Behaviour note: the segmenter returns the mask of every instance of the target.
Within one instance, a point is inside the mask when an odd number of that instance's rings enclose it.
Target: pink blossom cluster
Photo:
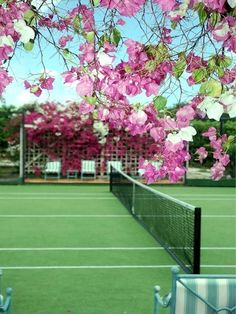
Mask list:
[[[209,138],[211,147],[213,148],[213,157],[216,161],[212,167],[211,170],[211,175],[212,179],[217,181],[221,179],[224,175],[225,167],[229,164],[230,160],[229,156],[228,154],[224,152],[223,145],[227,140],[227,136],[228,135],[224,134],[222,136],[217,138],[217,135],[216,130],[214,127],[210,127],[206,133],[205,131],[202,135]],[[203,158],[202,154],[205,153],[205,157],[207,153],[202,150],[201,151],[201,158]]]
[[[4,66],[5,61],[9,58],[13,51],[13,46],[19,39],[19,34],[15,31],[14,26],[14,21],[18,20],[22,18],[24,14],[29,8],[28,4],[24,2],[9,1],[9,3],[3,3],[0,7],[0,96],[4,92],[5,88],[14,80],[7,72]]]
[[[13,81],[13,79],[8,73],[5,69],[0,67],[0,95],[2,94],[6,87],[7,86]]]
[[[117,9],[121,15],[126,16],[132,16],[136,14],[139,11],[141,7],[145,2],[145,0],[101,0],[101,6],[107,7],[111,9]]]
[[[24,81],[24,85],[26,89],[29,89],[31,93],[38,97],[42,94],[42,90],[44,89],[48,90],[52,90],[53,88],[53,83],[55,79],[55,78],[48,76],[46,77],[41,77],[38,82],[31,84],[26,80]]]
[[[234,17],[230,16],[225,16],[220,22],[216,24],[212,31],[213,37],[216,41],[223,41],[223,46],[228,48],[229,52],[230,51],[236,52],[236,30],[235,32],[236,26],[236,20]]]

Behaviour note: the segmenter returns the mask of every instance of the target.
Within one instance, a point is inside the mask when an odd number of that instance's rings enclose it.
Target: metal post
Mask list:
[[[131,211],[134,216],[135,216],[135,183],[133,182],[132,197],[132,206]]]
[[[193,273],[196,274],[200,274],[200,258],[201,240],[201,208],[197,207],[195,208],[194,227],[194,258]]]
[[[19,175],[20,183],[23,184],[24,184],[25,174],[24,175],[25,158],[24,154],[25,152],[25,138],[24,121],[24,113],[22,113],[22,115],[20,127],[20,160],[19,171]]]
[[[110,169],[107,169],[111,171],[109,171],[110,181],[110,192],[112,192],[112,186],[113,172],[113,168],[114,167],[110,166]]]

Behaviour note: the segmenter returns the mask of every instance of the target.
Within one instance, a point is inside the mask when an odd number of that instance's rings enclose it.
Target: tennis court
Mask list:
[[[170,267],[176,263],[157,243],[152,237],[128,212],[109,190],[107,185],[91,186],[24,185],[26,186],[0,186],[0,215],[1,221],[0,236],[1,240],[0,257],[0,267],[4,272],[3,285],[13,287],[13,314],[29,313],[40,314],[63,314],[67,313],[82,314],[147,314],[153,312],[153,285],[160,284],[163,294],[168,293],[170,286]],[[236,272],[236,217],[235,188],[197,188],[177,186],[157,186],[156,189],[202,208],[202,227],[201,272],[223,274]]]

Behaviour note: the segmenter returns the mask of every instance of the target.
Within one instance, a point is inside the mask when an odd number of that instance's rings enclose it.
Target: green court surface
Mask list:
[[[157,284],[161,286],[163,295],[169,292],[171,282],[170,269],[175,262],[141,225],[136,221],[110,192],[108,186],[86,185],[69,186],[45,185],[26,185],[24,186],[0,186],[0,266],[3,270],[3,287],[9,286],[13,288],[13,303],[12,313],[17,314],[29,313],[38,314],[151,314],[153,310],[153,287]],[[155,186],[154,188],[194,205],[202,208],[201,273],[236,274],[236,205],[234,188],[200,188],[176,186]]]

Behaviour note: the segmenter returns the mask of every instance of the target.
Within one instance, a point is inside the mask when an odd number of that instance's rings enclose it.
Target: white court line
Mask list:
[[[74,196],[82,195],[84,196],[89,195],[87,196],[94,195],[101,195],[103,194],[112,195],[112,193],[106,192],[31,192],[0,192],[0,195],[13,195],[17,196],[26,195],[41,195],[39,196],[46,195],[76,195]],[[174,194],[170,193],[171,196],[180,197],[196,197],[196,194]],[[204,198],[206,197],[215,198],[216,195],[214,194],[203,194],[205,195],[199,194],[199,198]],[[227,194],[217,194],[217,197],[222,197],[226,198],[228,197],[235,198],[236,196],[233,194],[225,195]],[[158,190],[154,190],[157,191],[158,193]]]
[[[117,198],[113,197],[44,197],[46,198],[40,197],[19,197],[15,198],[5,197],[0,197],[0,200],[13,200],[11,201],[20,200],[55,200],[92,200],[90,201],[97,200],[106,200],[110,199],[114,201]]]
[[[49,247],[45,248],[0,248],[0,251],[111,251],[116,250],[118,251],[123,250],[127,251],[146,250],[164,250],[164,248],[162,247]],[[201,250],[236,250],[236,247],[201,247]],[[184,248],[180,247],[169,247],[169,249],[178,249],[182,250]]]
[[[101,192],[62,192],[64,191],[60,192],[23,192],[17,191],[19,192],[0,192],[0,195],[62,195],[60,194],[69,195],[83,195],[100,194],[110,194],[112,193],[107,191]]]
[[[89,217],[94,218],[132,218],[132,216],[130,215],[125,214],[123,215],[86,215],[81,214],[83,215],[65,215],[61,214],[63,215],[0,215],[0,218],[91,218]]]
[[[134,217],[131,214],[117,215],[116,214],[112,215],[106,215],[108,214],[102,215],[103,214],[97,215],[89,215],[85,214],[77,215],[70,214],[72,215],[65,215],[61,214],[61,215],[36,215],[17,215],[11,214],[13,215],[0,215],[0,218],[130,218]],[[202,218],[235,218],[236,216],[236,215],[202,215]],[[173,217],[173,215],[143,215],[140,217]],[[180,217],[181,219],[181,214]]]
[[[50,197],[52,196],[46,197],[20,197],[22,196],[16,197],[1,197],[0,195],[0,200],[6,200],[10,201],[21,200],[64,200],[92,200],[90,201],[97,200],[113,200],[118,199],[113,196],[103,197],[95,197],[91,195],[86,197],[87,196],[78,197],[80,196],[74,197],[69,197],[71,196],[65,197]],[[200,197],[198,198],[194,197],[196,198],[181,198],[185,201],[230,201],[236,201],[236,199],[234,198],[211,198],[213,199],[208,198],[204,198]]]
[[[145,269],[166,268],[170,268],[174,266],[175,265],[84,265],[82,266],[5,266],[1,266],[2,271],[3,270],[37,270],[62,269]],[[201,268],[236,268],[236,265],[201,265]]]

